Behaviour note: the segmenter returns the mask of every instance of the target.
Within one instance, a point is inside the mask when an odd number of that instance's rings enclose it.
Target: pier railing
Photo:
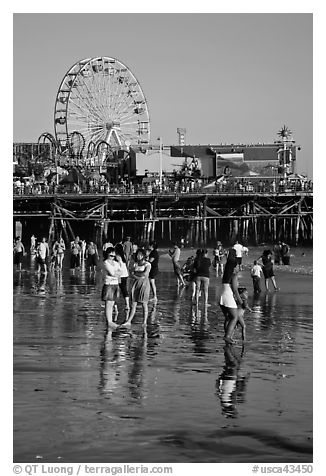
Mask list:
[[[191,190],[187,191],[179,190],[152,190],[140,189],[136,190],[120,189],[115,188],[108,191],[102,190],[66,190],[61,188],[49,189],[38,189],[18,188],[14,187],[13,192],[14,197],[34,197],[67,195],[76,197],[81,196],[139,196],[153,197],[164,196],[200,196],[204,195],[227,196],[253,196],[280,195],[293,196],[312,195],[313,191],[312,187],[303,190],[298,188],[279,188],[275,190],[261,190],[257,189],[247,190],[228,189],[222,190],[214,190],[202,188],[197,190]]]

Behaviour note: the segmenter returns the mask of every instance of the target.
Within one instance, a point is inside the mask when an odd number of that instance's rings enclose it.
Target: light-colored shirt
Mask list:
[[[257,264],[253,266],[251,270],[251,276],[254,277],[254,276],[261,277],[262,269],[260,265]]]
[[[48,244],[44,242],[42,242],[38,245],[38,249],[39,255],[42,259],[45,259],[49,251]]]
[[[16,252],[23,252],[25,251],[23,243],[21,241],[17,241],[14,246],[15,253]]]
[[[121,269],[120,265],[117,261],[111,260],[105,260],[103,264],[106,273],[105,277],[104,282],[107,285],[118,285],[119,279],[118,279],[121,275]]]
[[[245,251],[243,245],[239,244],[235,244],[232,248],[236,250],[236,257],[242,257],[242,253]]]
[[[127,270],[126,262],[125,264],[122,260],[120,264],[121,270],[120,278],[121,277],[128,277],[129,275],[128,268]]]

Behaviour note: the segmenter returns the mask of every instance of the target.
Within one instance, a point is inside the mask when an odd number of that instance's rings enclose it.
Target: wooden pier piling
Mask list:
[[[291,194],[217,194],[213,193],[165,194],[98,194],[23,196],[14,196],[14,221],[28,224],[29,219],[48,220],[49,241],[53,241],[57,235],[63,232],[65,241],[71,234],[71,239],[75,238],[74,227],[77,231],[84,226],[88,233],[100,241],[108,238],[112,241],[119,241],[130,235],[137,241],[147,242],[154,239],[160,244],[179,240],[184,236],[189,246],[215,246],[217,239],[226,244],[238,239],[242,242],[253,245],[281,240],[297,245],[301,243],[311,243],[313,238],[313,192],[299,192]]]

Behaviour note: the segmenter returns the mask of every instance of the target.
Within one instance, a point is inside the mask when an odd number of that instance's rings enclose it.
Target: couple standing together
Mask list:
[[[148,316],[148,303],[151,288],[154,295],[153,301],[157,301],[156,293],[155,278],[158,272],[158,261],[159,259],[156,242],[150,243],[150,252],[147,260],[146,251],[142,249],[138,249],[134,257],[134,261],[131,265],[130,270],[130,277],[134,279],[131,291],[131,310],[129,307],[129,295],[127,285],[127,280],[129,275],[126,263],[122,256],[116,253],[115,248],[110,247],[105,250],[103,267],[105,272],[105,278],[102,290],[102,299],[105,303],[105,314],[108,327],[115,329],[120,326],[113,321],[113,309],[115,302],[119,296],[119,288],[121,290],[126,302],[126,320],[120,325],[123,327],[130,327],[133,318],[136,312],[137,304],[141,304],[143,309],[143,327],[146,327]]]

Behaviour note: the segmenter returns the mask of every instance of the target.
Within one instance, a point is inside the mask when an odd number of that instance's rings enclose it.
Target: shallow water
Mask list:
[[[279,293],[262,293],[259,300],[249,302],[255,312],[246,315],[248,341],[243,352],[241,345],[223,347],[223,319],[216,303],[221,278],[211,278],[207,316],[201,304],[198,313],[191,307],[188,288],[177,292],[173,274],[162,258],[162,267],[157,282],[159,300],[156,306],[150,304],[151,322],[145,337],[141,328],[141,308],[137,311],[131,331],[106,332],[103,309],[100,302],[101,273],[91,276],[83,270],[74,276],[66,268],[62,276],[56,272],[39,277],[29,270],[14,274],[14,461],[19,462],[197,462],[312,462],[312,276],[281,272],[278,277]],[[245,269],[239,279],[252,292],[249,275]],[[123,321],[123,304],[121,300],[118,321]]]

